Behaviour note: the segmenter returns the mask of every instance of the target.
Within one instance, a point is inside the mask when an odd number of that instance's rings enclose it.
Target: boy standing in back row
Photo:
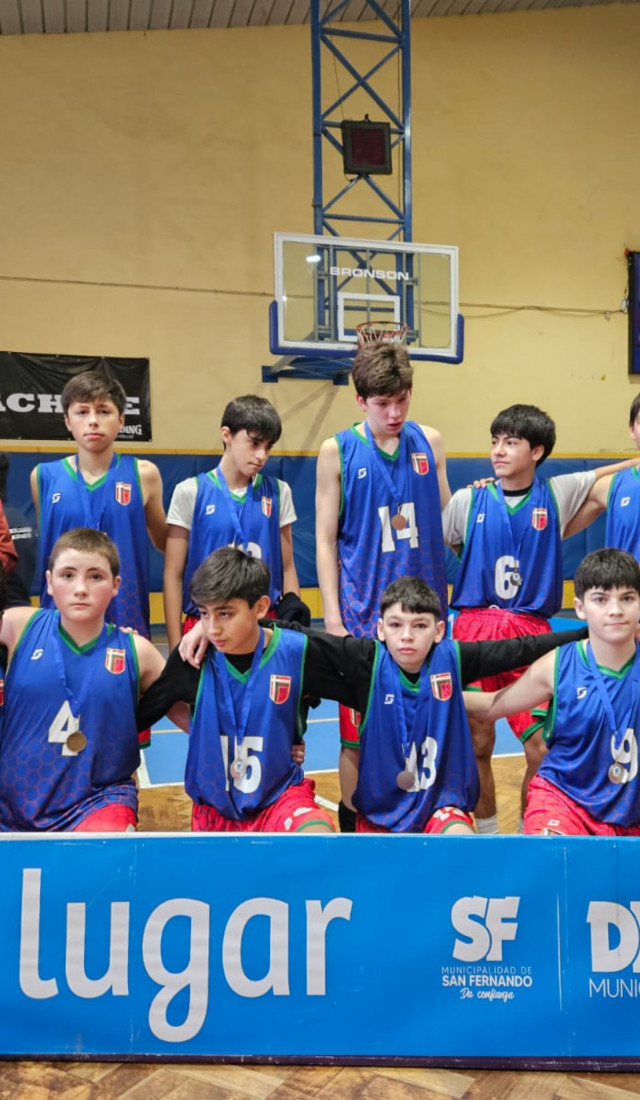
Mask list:
[[[190,593],[191,579],[196,569],[213,551],[228,545],[237,546],[264,561],[271,574],[270,598],[272,608],[284,593],[301,594],[293,556],[292,525],[296,518],[291,491],[287,483],[261,473],[282,431],[281,420],[275,408],[265,399],[255,395],[246,395],[232,400],[224,410],[220,427],[225,453],[215,469],[180,482],[173,493],[167,518],[168,528],[164,577],[164,608],[170,650],[179,643],[182,632],[182,611],[186,614],[185,630],[192,626],[198,615]]]
[[[597,481],[586,502],[572,521],[567,531],[569,535],[580,531],[595,519],[603,510],[607,509],[605,545],[625,550],[638,560],[640,556],[640,469],[637,465]],[[631,404],[629,419],[629,434],[640,451],[640,393]]]
[[[115,440],[124,423],[126,394],[119,382],[98,371],[76,374],[63,388],[61,402],[66,426],[77,444],[76,454],[54,462],[36,465],[31,474],[31,488],[40,527],[40,549],[41,607],[52,608],[53,600],[48,588],[45,573],[53,545],[63,532],[80,527],[89,527],[106,532],[117,546],[120,558],[122,583],[107,613],[107,620],[119,626],[130,626],[146,637],[150,637],[148,534],[154,546],[164,554],[166,538],[166,527],[162,496],[162,483],[158,468],[151,462],[115,452]]]
[[[390,582],[404,573],[420,576],[437,591],[443,618],[446,614],[447,598],[445,558],[440,512],[450,498],[443,441],[437,430],[407,420],[412,393],[413,371],[405,346],[377,343],[362,348],[355,357],[352,374],[357,403],[365,419],[322,443],[317,466],[316,522],[317,570],[327,632],[338,636],[375,637],[382,593]],[[354,831],[355,813],[351,798],[358,774],[358,730],[345,707],[340,707],[340,780],[341,788],[340,821],[342,831]]]
[[[551,454],[555,443],[555,426],[550,417],[536,406],[516,404],[500,412],[491,425],[491,460],[497,480],[483,487],[457,490],[443,514],[445,542],[459,548],[460,570],[453,587],[451,606],[461,611],[454,625],[454,637],[465,641],[506,638],[549,631],[548,619],[562,607],[563,581],[561,541],[582,505],[591,498],[600,479],[632,463],[628,462],[550,478],[536,476],[537,467]],[[494,723],[473,718],[470,723],[480,775],[481,792],[476,811],[476,822],[480,832],[497,832],[495,790],[490,758],[496,741]],[[522,792],[522,807],[524,812],[528,783],[536,771],[544,751],[541,730],[545,716],[526,711],[510,717],[510,727],[523,744],[527,763]],[[493,690],[516,680],[522,671],[517,671],[482,681],[483,690]]]

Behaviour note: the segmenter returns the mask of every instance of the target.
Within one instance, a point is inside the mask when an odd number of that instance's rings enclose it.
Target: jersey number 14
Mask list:
[[[413,502],[401,503],[397,513],[405,520],[405,527],[398,528],[392,525],[389,506],[382,506],[378,510],[382,531],[381,549],[383,553],[395,552],[396,546],[395,540],[402,540],[409,539],[409,547],[415,548],[419,546],[418,531],[415,514],[415,506]]]

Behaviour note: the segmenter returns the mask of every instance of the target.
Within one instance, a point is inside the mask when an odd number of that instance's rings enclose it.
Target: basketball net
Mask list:
[[[368,321],[355,325],[359,347],[363,347],[369,344],[380,343],[386,343],[394,345],[400,345],[405,344],[408,327],[404,322],[388,321]]]

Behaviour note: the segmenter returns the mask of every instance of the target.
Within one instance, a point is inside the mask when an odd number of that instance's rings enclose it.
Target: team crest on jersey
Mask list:
[[[61,498],[61,494],[60,492],[56,492],[52,494],[51,503],[54,504],[58,503]]]
[[[385,696],[384,701],[384,705],[394,704],[395,697],[394,694],[388,692]]]
[[[531,522],[534,529],[540,531],[544,530],[548,524],[548,513],[547,508],[537,507],[533,509],[532,514]]]
[[[631,497],[627,496],[626,496],[621,499],[620,503],[620,507],[625,507],[629,505]]]
[[[269,690],[270,698],[276,705],[284,704],[289,698],[291,687],[291,677],[274,674],[270,678],[270,688]]]
[[[485,513],[479,513],[476,519],[476,523],[479,524],[485,521]]]
[[[578,686],[576,692],[576,699],[580,700],[586,697],[587,693],[587,686]]]
[[[362,479],[366,477],[367,475],[367,469],[368,468],[364,467],[363,468],[359,468],[358,473],[357,475],[358,479]]]
[[[452,678],[451,673],[447,672],[433,675],[430,677],[433,696],[439,701],[446,701],[450,699],[453,691]]]
[[[116,482],[115,489],[115,500],[121,505],[125,506],[129,504],[131,500],[132,488],[130,483]]]
[[[426,475],[429,471],[429,464],[427,454],[423,452],[412,452],[411,455],[412,466],[415,473],[419,475]]]
[[[215,513],[216,509],[216,505],[214,504],[209,504],[206,506],[205,513],[206,515],[210,515]]]
[[[36,660],[40,659],[43,655],[44,649],[40,648],[36,648],[32,653],[30,660]]]
[[[261,505],[262,511],[266,518],[270,518],[272,513],[272,498],[262,497],[261,500]]]
[[[107,648],[105,655],[105,667],[107,671],[113,674],[119,674],[125,671],[126,665],[126,661],[125,650],[121,649]]]

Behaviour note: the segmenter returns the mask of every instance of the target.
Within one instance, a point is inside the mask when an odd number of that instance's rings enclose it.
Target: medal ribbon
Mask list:
[[[250,541],[252,512],[254,501],[253,491],[254,487],[253,479],[248,482],[244,505],[235,501],[229,489],[222,471],[219,465],[214,472],[229,512],[236,536],[236,545],[246,549]]]
[[[377,472],[385,484],[395,504],[396,513],[400,512],[403,501],[403,495],[407,499],[409,495],[405,485],[396,486],[391,476],[388,462],[383,458],[375,441],[368,422],[364,420],[363,425],[366,437],[371,447],[373,464]],[[410,445],[407,431],[401,430],[399,441],[399,451],[396,469],[401,473],[407,472],[410,465]]]
[[[517,547],[516,546],[511,523],[511,519],[502,488],[498,481],[494,486],[503,522],[506,526],[514,551],[514,555],[517,561],[520,562],[522,548],[527,531],[527,523],[523,525],[521,535]],[[491,492],[491,486],[487,486],[487,491]],[[529,494],[534,489],[532,485],[529,490]],[[523,497],[528,494],[524,493]]]
[[[611,700],[608,693],[603,675],[596,661],[591,645],[587,644],[587,648],[589,664],[592,672],[600,700],[604,710],[611,733],[617,740],[619,729]],[[621,725],[623,737],[629,725],[632,715],[638,704],[638,688],[640,684],[640,652],[636,644],[636,650],[633,667],[630,671],[632,690],[632,701]]]
[[[405,702],[402,691],[402,684],[399,666],[393,661],[393,668],[396,691],[396,710],[400,731],[402,752],[406,767],[410,756],[410,741],[414,731],[413,727],[410,734],[408,728]],[[416,700],[415,715],[417,720],[422,708],[426,703],[430,686],[430,678],[426,664],[420,669],[419,689]]]
[[[108,470],[105,476],[104,484],[97,489],[92,489],[83,476],[76,457],[77,479],[79,483],[80,493],[86,527],[102,530],[102,521],[110,496],[110,491],[116,480],[116,468],[118,464],[118,455],[114,453]],[[94,515],[93,503],[97,498],[100,493],[101,507],[98,517]]]
[[[80,701],[72,692],[67,680],[62,647],[63,643],[60,634],[60,614],[56,611],[54,627],[51,632],[54,660],[57,672],[71,710],[74,720],[79,723],[82,712],[82,705]],[[82,693],[83,698],[87,696],[92,689],[92,679],[85,677],[83,681],[84,689]],[[106,622],[103,626],[94,648],[97,649],[101,644],[107,633],[107,625]]]
[[[251,705],[254,697],[257,679],[256,675],[264,649],[265,634],[261,627],[259,641],[253,656],[242,702],[240,720],[238,721],[234,706],[231,688],[231,681],[224,654],[216,654],[216,666],[219,673],[223,696],[224,708],[227,714],[227,718],[231,719],[236,731],[235,741],[238,755],[241,750],[248,722]]]

